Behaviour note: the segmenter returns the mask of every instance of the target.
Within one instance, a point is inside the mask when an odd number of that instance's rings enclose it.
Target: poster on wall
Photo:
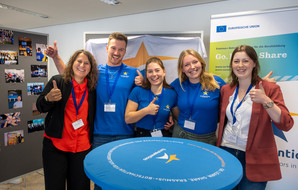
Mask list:
[[[48,76],[47,65],[31,65],[31,77],[46,77]]]
[[[35,83],[27,83],[27,95],[31,96],[32,95],[40,95],[44,88],[44,83],[42,82],[37,82]]]
[[[20,37],[18,38],[19,42],[19,55],[22,56],[32,56],[32,42],[31,38]]]
[[[18,131],[13,131],[4,133],[4,145],[7,146],[16,145],[24,142],[24,130],[16,130]]]
[[[9,109],[13,109],[22,108],[23,107],[22,94],[22,90],[8,90],[8,107]]]
[[[43,62],[47,62],[48,59],[46,55],[46,50],[47,48],[45,44],[36,44],[36,60],[39,61]]]
[[[298,66],[297,62],[298,58],[297,50],[298,34],[298,24],[288,24],[294,18],[298,18],[298,8],[286,9],[267,11],[240,13],[236,13],[221,15],[212,15],[211,20],[210,49],[210,60],[209,71],[218,75],[228,82],[229,80],[230,69],[229,65],[232,52],[238,45],[251,45],[257,52],[261,68],[259,76],[263,77],[273,70],[273,76],[282,90],[286,106],[294,120],[294,127],[288,132],[284,132],[277,129],[273,129],[275,136],[282,175],[282,179],[277,181],[268,182],[266,190],[283,189],[297,189],[298,161],[298,142],[297,138],[298,132],[298,103],[297,99],[298,89]]]
[[[18,63],[18,53],[16,51],[4,50],[0,50],[0,64],[11,65],[17,65]]]
[[[1,29],[0,27],[0,44],[13,44],[14,42],[14,34],[12,30]]]
[[[9,113],[1,114],[0,117],[1,128],[14,127],[18,126],[20,124],[21,120],[21,113],[19,112],[15,112],[13,113]]]
[[[38,131],[44,130],[44,118],[40,119],[38,119],[27,121],[28,131],[28,133],[32,133]]]
[[[20,83],[24,82],[25,77],[24,76],[24,69],[6,69],[4,70],[5,72],[5,79],[6,83]]]

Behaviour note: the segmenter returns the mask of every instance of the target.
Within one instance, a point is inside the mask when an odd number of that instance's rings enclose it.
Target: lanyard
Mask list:
[[[164,88],[162,88],[162,91],[158,100],[158,104],[157,105],[161,106],[162,101],[163,97]],[[154,99],[154,95],[150,89],[149,90],[149,103]],[[156,120],[159,112],[157,114],[152,116],[154,125],[154,130],[155,128]]]
[[[109,83],[109,79],[108,68],[107,70],[108,65],[106,65],[105,73],[106,79],[106,84],[109,98],[109,102],[111,102],[111,98],[114,91],[119,78],[122,70],[123,68],[123,64],[121,64],[121,65],[118,72],[112,87],[112,90],[110,87]]]
[[[188,80],[188,85],[187,100],[187,104],[191,106],[188,107],[190,107],[189,120],[191,120],[191,116],[194,108],[194,104],[197,97],[198,97],[199,91],[201,88],[201,83],[199,83],[195,91],[193,98],[192,103],[190,103],[190,85],[191,85],[189,81]]]
[[[239,88],[239,84],[236,89],[236,90],[232,104],[230,108],[230,111],[232,115],[233,119],[233,125],[236,121],[236,119],[235,114],[238,109],[242,104],[244,100],[244,99],[248,93],[251,89],[252,88],[252,84],[250,84],[250,85],[245,94],[245,95],[238,105],[235,110],[235,112],[233,112],[233,107],[236,99],[238,95]]]
[[[87,89],[87,86],[85,90],[85,91],[79,104],[79,106],[77,106],[77,102],[76,101],[74,88],[72,88],[72,94],[73,100],[75,107],[77,115],[78,117],[78,112],[85,98],[86,93]],[[73,82],[71,80],[71,82],[73,86]]]

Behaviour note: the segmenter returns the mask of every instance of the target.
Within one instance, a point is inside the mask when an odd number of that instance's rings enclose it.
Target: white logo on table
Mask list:
[[[176,159],[176,155],[170,155],[170,159],[167,153],[164,153],[164,155],[160,157],[157,157],[157,159],[167,159],[165,160],[169,159],[168,160],[166,163],[166,164],[174,160],[181,160],[177,158]],[[158,150],[160,151],[155,152],[149,156],[143,159],[145,161],[164,151],[167,150],[163,148],[163,149]]]

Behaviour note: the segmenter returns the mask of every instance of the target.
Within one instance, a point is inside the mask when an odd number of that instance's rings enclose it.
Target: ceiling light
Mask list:
[[[101,0],[101,1],[110,5],[116,5],[120,4],[120,2],[116,0]]]
[[[23,9],[16,7],[12,7],[14,6],[7,5],[0,3],[0,8],[5,9],[17,11],[23,13],[29,14],[34,16],[38,16],[42,18],[49,18],[47,17],[49,16],[38,13]]]

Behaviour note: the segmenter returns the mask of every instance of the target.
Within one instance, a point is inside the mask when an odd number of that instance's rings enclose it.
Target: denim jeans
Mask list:
[[[254,182],[247,179],[246,174],[245,166],[246,166],[245,156],[245,152],[236,149],[225,147],[220,147],[235,156],[241,163],[243,170],[243,176],[240,182],[233,190],[265,190],[267,183],[267,181],[261,182]]]
[[[124,139],[131,138],[134,136],[132,135],[106,135],[94,134],[93,139],[92,149],[95,149],[97,147],[107,143],[115,141]],[[102,190],[102,188],[95,184],[94,186],[94,190]]]

